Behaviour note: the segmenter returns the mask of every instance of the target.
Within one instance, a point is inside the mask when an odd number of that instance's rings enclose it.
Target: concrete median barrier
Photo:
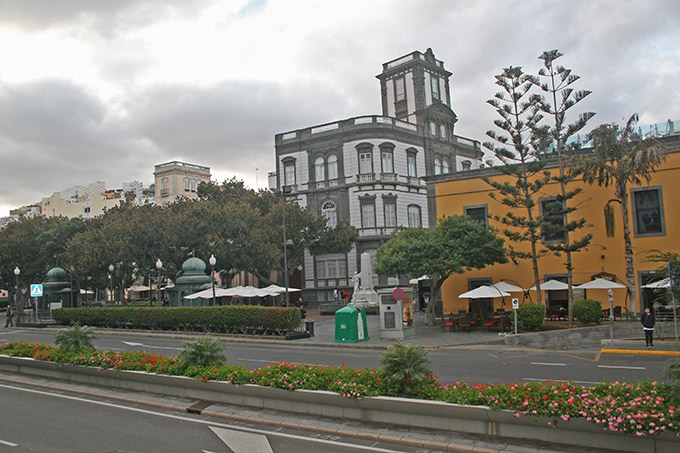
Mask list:
[[[120,389],[145,392],[173,397],[180,397],[250,408],[267,409],[313,416],[322,416],[348,420],[383,423],[397,427],[402,426],[524,439],[537,439],[574,446],[636,452],[680,452],[680,439],[668,432],[655,437],[641,437],[608,431],[583,419],[572,419],[554,424],[552,419],[544,417],[516,416],[514,411],[494,411],[486,407],[464,406],[434,401],[387,397],[349,399],[332,392],[301,390],[290,391],[254,385],[237,385],[216,381],[201,381],[185,377],[158,375],[143,372],[111,370],[38,361],[28,358],[19,358],[0,355],[0,371],[25,374],[47,378]]]

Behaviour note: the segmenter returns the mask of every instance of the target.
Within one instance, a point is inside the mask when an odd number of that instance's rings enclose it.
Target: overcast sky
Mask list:
[[[423,52],[430,46],[451,73],[451,106],[459,117],[455,133],[481,141],[497,115],[486,102],[495,93],[494,76],[507,66],[522,66],[527,73],[536,73],[541,63],[537,58],[543,51],[558,48],[564,55],[558,62],[582,77],[575,87],[594,92],[581,105],[596,114],[587,130],[605,122],[622,122],[637,111],[641,125],[680,119],[680,3],[676,0],[571,0],[567,1],[427,0],[327,0],[0,0],[0,216],[8,215],[10,209],[35,202],[67,187],[101,180],[112,190],[133,179],[151,184],[155,164],[179,160],[211,167],[214,180],[221,181],[236,176],[250,186],[267,187],[267,173],[274,170],[274,134],[347,118],[381,113],[379,81],[383,63],[416,50]]]

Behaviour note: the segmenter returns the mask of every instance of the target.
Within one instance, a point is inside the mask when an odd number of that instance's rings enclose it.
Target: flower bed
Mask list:
[[[426,377],[411,390],[412,396],[421,399],[475,406],[485,406],[495,410],[512,410],[518,416],[547,416],[555,423],[572,418],[582,418],[602,426],[604,430],[629,433],[639,436],[653,435],[666,431],[680,435],[680,413],[667,401],[673,389],[667,384],[647,381],[636,383],[603,383],[591,388],[573,384],[550,382],[543,383],[499,384],[458,383],[444,386],[440,383],[436,375]],[[193,367],[183,370],[173,358],[142,352],[119,352],[92,350],[76,352],[67,352],[56,347],[34,343],[17,342],[0,345],[0,354],[66,364],[91,366],[104,369],[133,370],[162,374],[186,376],[201,380],[217,380],[237,384],[252,384],[289,390],[301,389],[333,391],[351,399],[369,396],[395,396],[396,390],[386,384],[382,370],[310,365],[294,365],[283,362],[252,370],[240,366],[226,365],[215,367]]]

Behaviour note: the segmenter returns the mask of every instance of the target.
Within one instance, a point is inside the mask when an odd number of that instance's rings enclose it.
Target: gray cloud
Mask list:
[[[676,49],[680,46],[680,4],[673,0],[640,1],[469,1],[333,2],[304,1],[242,2],[242,6],[221,8],[226,16],[212,19],[209,28],[241,31],[238,39],[220,37],[218,42],[191,42],[206,58],[230,64],[210,82],[195,83],[181,82],[170,73],[167,80],[151,80],[161,57],[145,46],[145,32],[166,21],[195,21],[217,0],[145,1],[38,0],[0,1],[0,30],[22,30],[32,35],[48,29],[87,43],[93,55],[89,64],[99,80],[95,82],[76,72],[68,79],[47,76],[24,82],[0,83],[0,205],[15,206],[30,203],[65,187],[103,179],[110,188],[135,179],[150,183],[154,164],[177,159],[208,166],[222,174],[253,175],[256,166],[261,174],[274,168],[274,134],[356,116],[381,113],[379,84],[374,76],[382,71],[382,63],[416,50],[431,48],[451,72],[452,106],[458,115],[457,133],[482,141],[496,114],[485,102],[497,91],[493,76],[509,65],[520,66],[533,75],[541,65],[537,57],[545,50],[559,48],[565,55],[558,61],[582,77],[575,88],[593,91],[579,109],[596,111],[590,128],[605,122],[621,122],[637,111],[643,124],[680,118],[680,64]],[[248,78],[241,69],[256,62],[269,63],[255,78]]]

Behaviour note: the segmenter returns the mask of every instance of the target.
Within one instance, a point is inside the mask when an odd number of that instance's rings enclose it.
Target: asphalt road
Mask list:
[[[299,430],[295,431],[256,425],[232,424],[202,416],[176,413],[75,395],[48,392],[21,386],[0,384],[0,397],[3,407],[0,417],[0,451],[83,452],[229,452],[237,453],[318,452],[328,453],[418,451],[427,450],[334,436],[326,436]]]
[[[446,384],[459,381],[485,383],[541,381],[572,381],[588,385],[603,381],[635,381],[648,379],[661,380],[661,371],[668,357],[641,355],[602,354],[597,351],[540,351],[485,345],[476,347],[456,347],[432,349],[428,350],[433,372]],[[380,367],[380,359],[384,351],[372,349],[305,346],[288,342],[274,343],[242,343],[229,341],[224,343],[228,363],[253,368],[257,368],[281,361],[298,364],[309,363],[332,366],[346,365],[359,368]],[[146,335],[105,334],[99,333],[95,342],[95,348],[112,350],[143,350],[167,356],[177,356],[185,340]],[[0,343],[19,340],[50,344],[54,343],[54,330],[16,329],[0,332]]]

